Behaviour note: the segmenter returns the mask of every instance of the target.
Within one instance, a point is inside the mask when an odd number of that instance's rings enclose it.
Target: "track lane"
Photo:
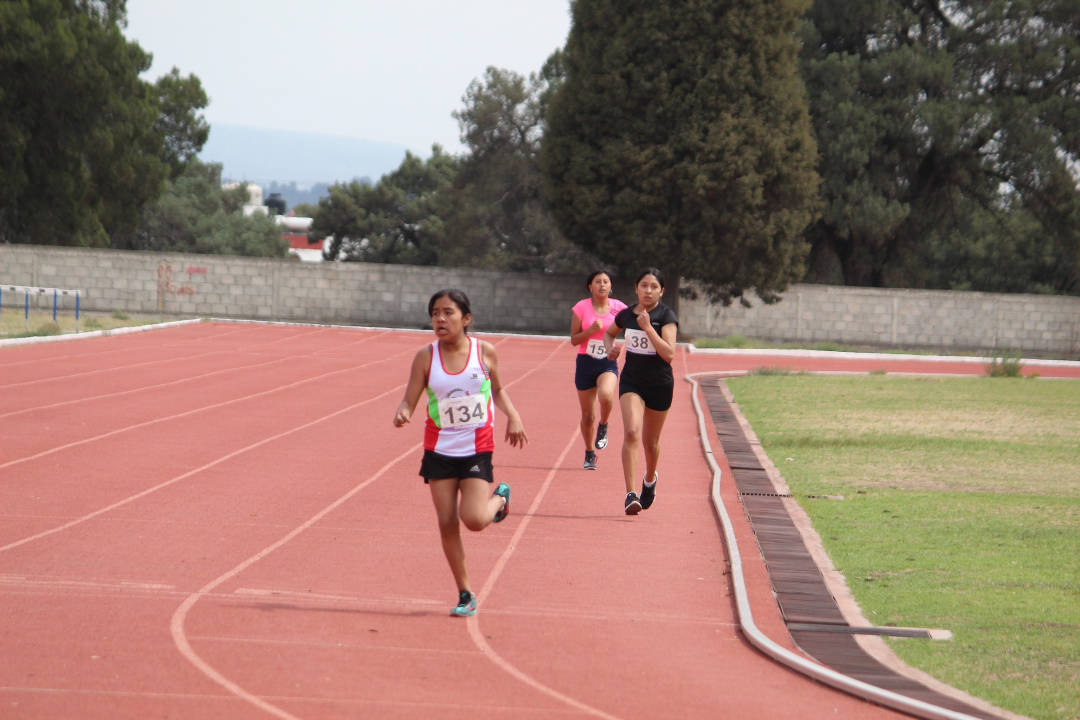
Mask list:
[[[483,589],[475,639],[468,624],[446,617],[452,589],[426,491],[417,476],[419,428],[392,429],[389,422],[403,387],[408,362],[385,363],[361,375],[347,392],[291,395],[279,412],[311,418],[363,396],[371,402],[306,428],[292,425],[297,442],[274,436],[267,421],[234,403],[200,422],[155,424],[218,449],[242,449],[236,439],[260,437],[267,441],[61,532],[0,552],[0,614],[15,618],[32,602],[41,621],[24,628],[4,623],[4,646],[24,648],[21,666],[0,670],[0,703],[34,709],[26,717],[53,717],[94,697],[88,716],[140,716],[170,712],[191,717],[268,717],[266,710],[231,693],[178,654],[169,613],[194,596],[181,624],[184,638],[222,677],[292,716],[330,718],[378,713],[382,717],[682,717],[788,717],[793,695],[807,717],[896,717],[892,713],[837,693],[775,666],[747,646],[734,629],[716,522],[708,508],[699,452],[680,384],[666,431],[657,506],[634,519],[623,517],[617,411],[599,472],[582,471],[570,347],[549,338],[494,338],[515,403],[523,414],[532,442],[523,452],[500,445],[495,473],[514,484],[514,511],[506,522],[466,539],[472,577]],[[392,467],[271,551],[259,555],[389,463]],[[132,444],[108,444],[97,467],[131,461]],[[242,425],[240,434],[217,446],[207,426]],[[42,479],[58,512],[68,489],[45,474]],[[281,328],[259,326],[247,339],[269,338]],[[67,462],[90,463],[90,456],[58,453]],[[413,353],[427,338],[404,333]],[[92,666],[109,657],[112,677]],[[142,672],[151,659],[162,663],[158,673]],[[78,504],[93,496],[93,481]],[[52,627],[45,638],[33,630]]]

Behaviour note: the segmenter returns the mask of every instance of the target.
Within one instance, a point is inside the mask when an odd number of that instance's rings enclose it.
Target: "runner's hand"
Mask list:
[[[513,447],[524,447],[527,442],[527,437],[520,419],[516,418],[511,418],[507,425],[505,436],[506,441]]]

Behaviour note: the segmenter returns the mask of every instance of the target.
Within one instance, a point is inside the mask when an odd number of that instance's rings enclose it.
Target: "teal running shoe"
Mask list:
[[[465,617],[471,616],[475,614],[477,610],[477,597],[467,590],[461,590],[459,594],[459,601],[458,605],[451,609],[450,613],[452,616]]]
[[[496,523],[503,521],[510,511],[510,486],[504,482],[499,484],[493,494],[503,497],[505,501],[503,508],[496,512],[492,521]]]

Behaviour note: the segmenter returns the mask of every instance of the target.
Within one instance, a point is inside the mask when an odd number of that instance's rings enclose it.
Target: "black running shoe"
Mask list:
[[[597,429],[596,433],[595,446],[597,450],[602,450],[608,445],[607,432],[607,423],[599,423]]]
[[[625,497],[624,508],[625,514],[630,515],[635,515],[642,509],[642,505],[637,494],[633,492],[628,492]]]
[[[658,474],[654,472],[653,481],[652,486],[643,484],[640,498],[641,509],[647,509],[652,505],[655,498],[655,485],[658,478]]]
[[[596,455],[594,451],[586,451],[584,461],[583,468],[587,470],[597,470]]]

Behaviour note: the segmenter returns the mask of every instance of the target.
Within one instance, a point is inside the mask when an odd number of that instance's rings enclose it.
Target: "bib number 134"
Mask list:
[[[443,428],[449,428],[476,427],[484,425],[487,420],[487,408],[484,394],[440,399],[439,404],[439,411]]]

